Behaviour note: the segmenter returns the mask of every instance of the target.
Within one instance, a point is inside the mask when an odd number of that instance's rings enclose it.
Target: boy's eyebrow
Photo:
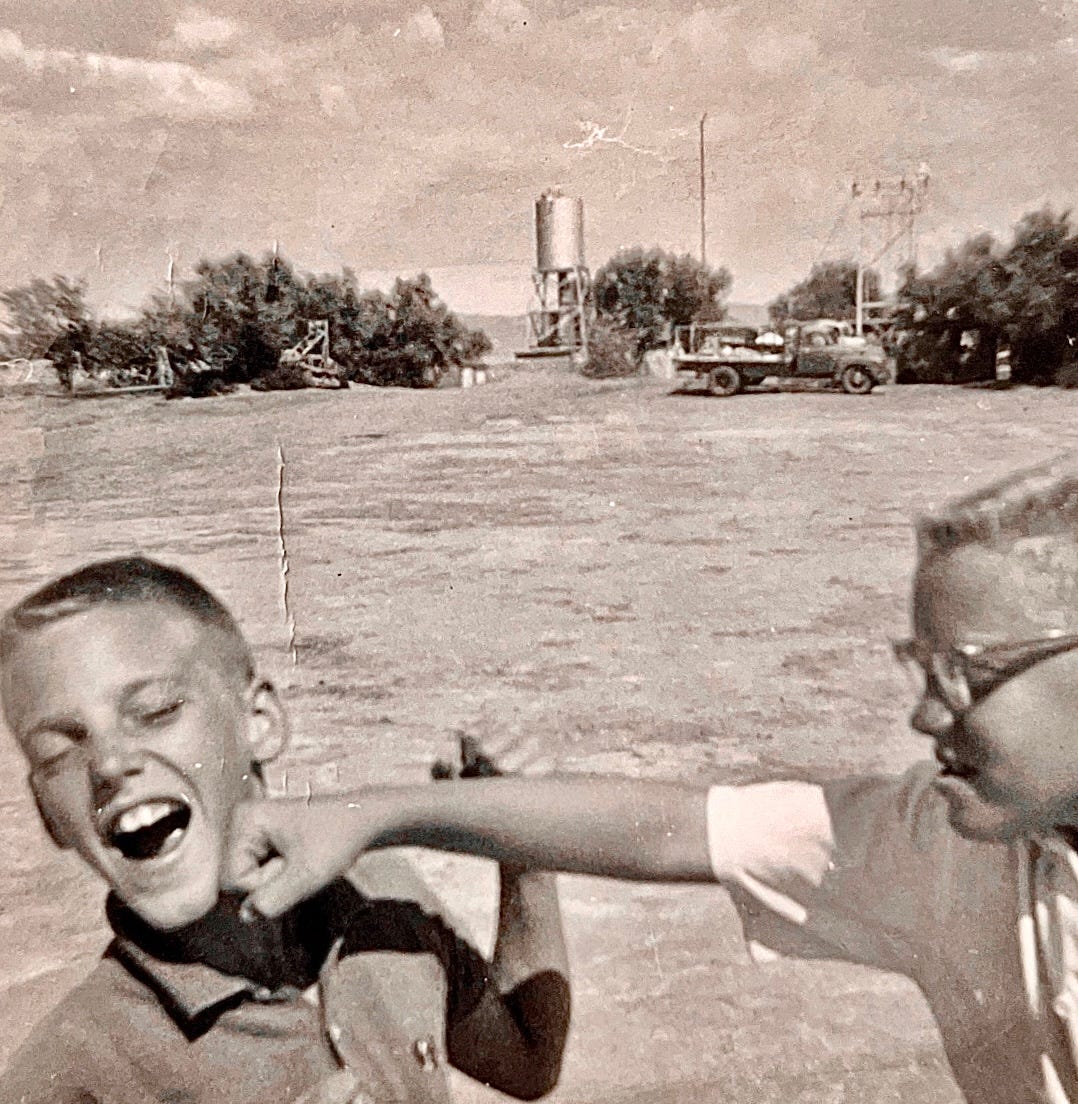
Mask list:
[[[149,676],[135,680],[121,687],[119,695],[121,703],[125,703],[146,689],[162,685],[166,688],[177,687],[181,684],[182,680],[176,673],[165,674]]]

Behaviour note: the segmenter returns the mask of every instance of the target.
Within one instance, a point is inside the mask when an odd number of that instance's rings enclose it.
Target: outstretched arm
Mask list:
[[[397,813],[397,821],[374,845],[412,845],[476,854],[521,867],[641,881],[706,881],[714,879],[709,857],[706,821],[706,792],[704,788],[609,776],[551,776],[525,779],[498,779],[476,783],[463,782],[430,795],[408,797]],[[361,809],[363,800],[350,803]]]
[[[250,908],[274,916],[348,870],[363,851],[387,846],[420,846],[487,857],[509,866],[645,881],[709,881],[715,877],[709,854],[704,788],[615,777],[585,776],[549,776],[540,778],[499,778],[412,787],[371,787],[345,798],[258,802],[240,808],[231,834],[230,873],[232,887],[250,892]]]

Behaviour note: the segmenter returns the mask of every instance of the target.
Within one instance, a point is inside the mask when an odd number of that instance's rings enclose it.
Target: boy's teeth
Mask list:
[[[129,833],[152,824],[170,812],[170,804],[163,802],[150,802],[135,807],[124,812],[119,819],[116,826],[119,832]]]

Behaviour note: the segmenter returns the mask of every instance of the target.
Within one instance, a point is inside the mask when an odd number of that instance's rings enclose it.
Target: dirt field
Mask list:
[[[829,393],[750,394],[727,400],[672,394],[667,382],[591,383],[550,369],[522,369],[471,391],[295,393],[168,403],[150,397],[67,402],[44,398],[0,400],[0,457],[5,489],[0,599],[5,605],[51,574],[91,558],[138,550],[186,567],[219,591],[239,615],[290,706],[295,726],[289,785],[325,791],[363,781],[419,779],[454,731],[539,733],[568,767],[703,781],[900,768],[926,749],[905,730],[906,685],[890,660],[887,638],[904,633],[912,545],[908,519],[919,507],[1078,445],[1078,393],[891,387],[863,399]],[[943,1103],[956,1101],[928,1015],[910,984],[835,964],[750,966],[730,906],[718,888],[670,890],[565,878],[562,889],[575,976],[576,1024],[558,1101],[634,1104],[689,1101]],[[0,1061],[104,945],[99,888],[42,838],[9,740],[2,740],[0,762],[11,782],[0,803]],[[422,868],[476,932],[488,933],[492,878],[487,864],[422,855]],[[280,568],[282,536],[288,559],[288,611],[284,608]],[[283,529],[277,515],[279,456],[283,456]]]

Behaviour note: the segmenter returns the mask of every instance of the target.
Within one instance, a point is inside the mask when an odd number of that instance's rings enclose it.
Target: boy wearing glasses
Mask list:
[[[901,972],[918,983],[935,1015],[955,1077],[971,1104],[1078,1103],[1078,473],[1057,467],[1015,476],[920,522],[913,594],[913,639],[895,647],[921,680],[912,726],[935,742],[935,757],[896,777],[858,777],[817,785],[791,781],[709,789],[616,778],[582,777],[466,782],[436,790],[372,791],[348,805],[248,806],[236,830],[232,875],[257,909],[271,914],[348,866],[362,848],[408,843],[472,852],[531,867],[647,881],[720,881],[737,903],[751,945],[804,956],[840,959]],[[271,852],[285,861],[262,869],[257,860]]]

